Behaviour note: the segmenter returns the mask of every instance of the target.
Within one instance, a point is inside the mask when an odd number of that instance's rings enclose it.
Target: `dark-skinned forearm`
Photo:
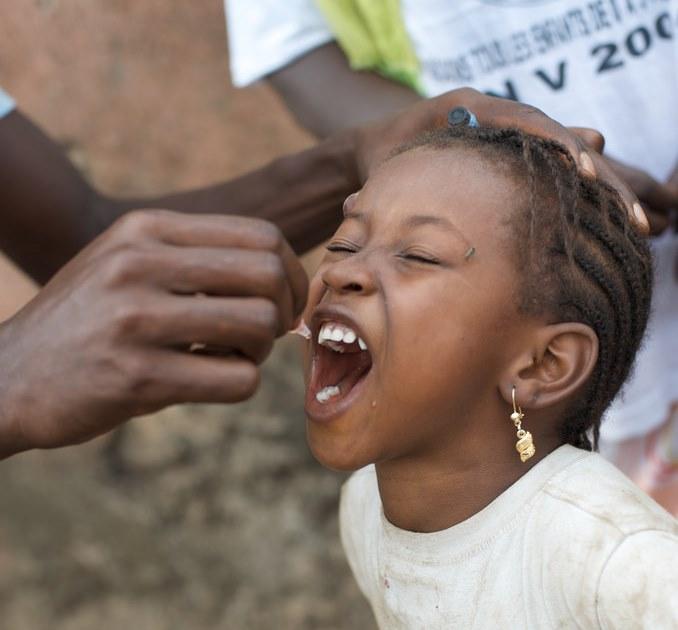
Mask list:
[[[383,119],[417,102],[421,97],[411,89],[374,72],[353,70],[339,46],[333,42],[316,48],[268,76],[267,80],[281,96],[299,124],[319,138],[325,138],[339,131]]]
[[[345,133],[306,151],[279,159],[263,168],[231,181],[187,192],[151,198],[115,199],[105,197],[92,188],[74,167],[56,144],[19,112],[15,111],[0,121],[0,248],[37,281],[44,282],[90,241],[127,211],[138,208],[162,208],[193,213],[219,213],[247,215],[269,219],[277,224],[298,252],[306,251],[330,235],[336,227],[343,198],[358,187],[353,154],[353,134]]]
[[[50,139],[17,110],[0,120],[0,248],[35,279],[43,283],[93,236],[94,215],[92,209],[99,197],[72,165],[59,146]]]
[[[277,225],[297,253],[303,253],[322,242],[334,232],[339,224],[342,204],[346,196],[361,187],[354,158],[355,145],[353,132],[343,132],[307,150],[277,159],[262,168],[230,181],[203,189],[174,194],[152,200],[140,199],[108,202],[108,207],[103,214],[110,219],[130,208],[156,207],[195,213],[215,213],[236,214],[266,219]]]

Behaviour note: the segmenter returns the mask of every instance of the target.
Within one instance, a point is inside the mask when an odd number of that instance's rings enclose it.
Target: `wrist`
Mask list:
[[[12,366],[8,364],[11,356],[11,350],[6,342],[9,338],[8,323],[2,323],[0,327],[0,460],[5,459],[13,455],[30,449],[21,430],[21,416],[17,399],[16,387],[12,372]]]
[[[324,142],[327,142],[336,156],[346,182],[345,187],[346,196],[360,189],[366,179],[363,175],[364,169],[364,162],[363,133],[361,128],[344,130],[335,134]]]
[[[369,174],[374,152],[374,126],[363,126],[345,132],[348,137],[346,141],[350,143],[351,149],[351,159],[352,177],[354,178],[355,186],[353,192],[359,190],[364,184]]]

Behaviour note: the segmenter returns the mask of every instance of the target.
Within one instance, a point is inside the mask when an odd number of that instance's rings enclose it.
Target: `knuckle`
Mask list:
[[[477,97],[481,95],[478,91],[470,87],[464,87],[456,89],[455,92],[464,99],[472,99]]]
[[[132,239],[148,236],[153,233],[164,212],[160,210],[135,210],[127,213],[117,220],[116,225],[117,230],[125,237]]]
[[[124,365],[124,379],[125,389],[129,397],[134,400],[142,400],[152,397],[152,393],[155,386],[155,382],[153,370],[149,368],[149,362],[137,356],[128,357]]]
[[[268,300],[263,300],[261,307],[260,320],[263,326],[272,338],[276,335],[280,326],[280,315],[278,311],[278,307],[272,302]]]
[[[139,334],[148,324],[149,314],[146,308],[137,301],[128,300],[120,304],[112,310],[111,320],[111,330],[117,338],[123,338],[132,337]]]
[[[259,236],[260,242],[263,248],[273,251],[279,251],[282,247],[284,239],[281,232],[278,227],[271,223],[266,221],[260,220],[257,229]]]
[[[251,311],[249,322],[249,327],[246,354],[251,357],[256,364],[263,362],[270,353],[273,347],[274,341],[280,330],[280,320],[277,306],[272,301],[262,298],[256,300]]]
[[[106,284],[110,286],[117,286],[129,282],[137,277],[140,269],[143,265],[144,259],[144,255],[138,250],[130,246],[121,247],[111,252],[106,261],[103,277]]]
[[[523,115],[530,117],[546,117],[546,115],[543,111],[536,107],[528,104],[520,104],[520,110]]]
[[[286,289],[287,283],[285,268],[281,259],[277,254],[270,253],[263,255],[262,264],[264,269],[265,279],[267,284],[277,297]]]
[[[104,282],[110,286],[117,286],[131,280],[133,272],[133,266],[131,263],[131,253],[129,249],[120,249],[112,253],[108,258],[103,275]]]
[[[278,307],[272,301],[265,299],[258,299],[254,309],[253,320],[265,338],[273,339],[277,333],[280,324]]]

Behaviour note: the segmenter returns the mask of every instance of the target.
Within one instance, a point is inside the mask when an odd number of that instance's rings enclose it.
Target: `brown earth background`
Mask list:
[[[256,398],[245,405],[174,408],[133,422],[113,435],[78,448],[23,454],[0,464],[0,630],[217,629],[332,629],[372,627],[371,616],[350,576],[338,540],[336,509],[341,478],[320,468],[305,448],[298,350],[293,341],[283,341],[266,364],[264,384]],[[311,143],[264,84],[236,91],[229,84],[223,7],[220,0],[2,0],[0,7],[0,84],[15,97],[20,107],[60,143],[87,177],[104,191],[120,195],[150,194],[202,185],[229,178]],[[8,317],[34,293],[36,287],[6,262],[0,260],[0,317]],[[58,355],[38,359],[59,362]]]

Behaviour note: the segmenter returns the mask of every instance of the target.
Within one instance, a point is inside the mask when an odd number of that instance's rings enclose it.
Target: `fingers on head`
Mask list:
[[[605,138],[600,132],[595,129],[586,127],[569,127],[569,130],[577,136],[584,144],[588,148],[598,153],[602,153],[605,145]]]
[[[564,127],[535,107],[509,100],[490,97],[469,89],[462,89],[449,94],[452,99],[456,96],[456,104],[471,108],[481,122],[499,127],[517,127],[526,133],[561,143],[567,149],[581,173],[588,177],[601,177],[601,157],[597,154],[604,148],[604,136],[595,130],[587,128],[576,128],[569,130]],[[649,234],[649,223],[645,214],[637,199],[630,189],[616,178],[611,179],[604,175],[605,180],[618,189],[633,222],[642,233]],[[610,170],[602,168],[603,173]]]
[[[641,204],[636,200],[632,205],[631,209],[632,215],[632,220],[640,231],[646,235],[650,233],[650,223],[648,218]]]

